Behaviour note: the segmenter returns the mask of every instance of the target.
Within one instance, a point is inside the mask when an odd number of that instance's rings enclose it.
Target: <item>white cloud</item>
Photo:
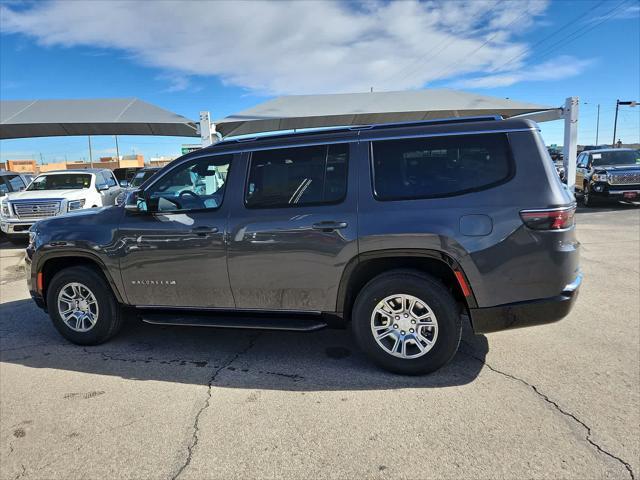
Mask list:
[[[420,2],[413,0],[390,2],[379,0],[356,4],[327,1],[262,2],[148,1],[108,1],[74,2],[58,0],[17,7],[7,4],[0,6],[0,19],[5,33],[20,33],[34,38],[44,46],[82,46],[123,51],[145,65],[156,67],[162,72],[172,91],[188,88],[190,75],[218,76],[227,84],[243,87],[252,92],[276,94],[366,91],[372,86],[378,91],[417,88],[436,80],[487,71],[528,50],[526,45],[516,40],[516,36],[531,27],[548,6],[547,0],[523,0],[519,2],[488,0],[465,0],[453,2]],[[511,66],[517,70],[521,64]]]
[[[570,56],[564,55],[535,66],[523,68],[509,72],[483,76],[457,81],[453,86],[465,88],[489,88],[509,86],[524,81],[544,81],[568,78],[578,75],[594,63],[594,60],[583,60]]]

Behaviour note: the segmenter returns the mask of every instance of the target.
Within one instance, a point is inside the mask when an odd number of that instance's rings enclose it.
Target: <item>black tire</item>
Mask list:
[[[379,275],[367,283],[357,296],[352,312],[352,327],[355,338],[359,346],[372,361],[384,369],[398,374],[418,375],[432,372],[440,368],[450,361],[458,350],[462,331],[459,310],[455,301],[451,294],[438,280],[421,272],[409,270],[397,270]],[[396,294],[406,294],[417,298],[431,309],[437,318],[438,334],[434,346],[420,357],[407,359],[394,356],[379,345],[373,335],[371,325],[371,316],[376,306],[385,298]]]
[[[582,201],[583,199],[583,205],[588,208],[590,208],[596,206],[597,202],[596,201],[590,193],[590,187],[588,183],[585,183],[583,190]]]
[[[122,325],[123,315],[108,283],[101,274],[92,268],[84,266],[77,266],[63,269],[54,276],[47,289],[47,305],[49,314],[55,327],[64,338],[78,345],[97,345],[105,342],[117,334]],[[63,320],[58,308],[58,296],[61,290],[70,283],[79,283],[87,287],[95,297],[98,308],[98,316],[94,326],[84,332],[76,331],[69,327]]]

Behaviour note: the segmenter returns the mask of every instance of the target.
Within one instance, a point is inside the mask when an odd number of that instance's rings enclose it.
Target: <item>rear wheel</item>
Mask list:
[[[385,369],[396,373],[416,375],[432,372],[446,364],[455,354],[458,348],[461,336],[461,324],[457,306],[450,292],[439,282],[433,278],[420,272],[408,271],[393,271],[374,278],[360,292],[353,307],[352,326],[356,340],[364,352],[377,364]]]
[[[67,339],[74,343],[82,345],[94,345],[102,343],[114,336],[119,330],[122,324],[122,314],[110,287],[102,275],[91,268],[83,266],[66,268],[59,272],[53,277],[47,290],[47,305],[50,316],[56,329]]]

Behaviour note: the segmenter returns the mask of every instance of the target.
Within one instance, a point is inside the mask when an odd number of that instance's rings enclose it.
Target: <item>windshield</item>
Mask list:
[[[29,191],[52,190],[79,189],[89,188],[91,181],[91,175],[87,174],[55,174],[51,175],[43,175],[38,177],[31,183],[27,189]]]
[[[145,181],[156,173],[156,171],[154,170],[150,170],[146,171],[140,171],[136,174],[131,182],[131,186],[133,187],[137,187],[139,186]]]
[[[596,167],[598,166],[611,165],[633,165],[640,164],[640,153],[636,151],[625,150],[623,151],[609,151],[596,153],[592,153],[592,158],[593,160],[592,165]]]

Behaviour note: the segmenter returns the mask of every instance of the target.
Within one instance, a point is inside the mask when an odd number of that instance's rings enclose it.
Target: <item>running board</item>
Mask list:
[[[207,313],[196,313],[175,311],[165,312],[139,311],[138,314],[145,323],[159,325],[224,328],[278,330],[291,331],[314,331],[324,328],[328,325],[321,317],[313,316],[295,317],[291,318],[285,314],[281,316],[266,316],[262,317],[258,315],[252,316],[224,315],[214,315]]]

